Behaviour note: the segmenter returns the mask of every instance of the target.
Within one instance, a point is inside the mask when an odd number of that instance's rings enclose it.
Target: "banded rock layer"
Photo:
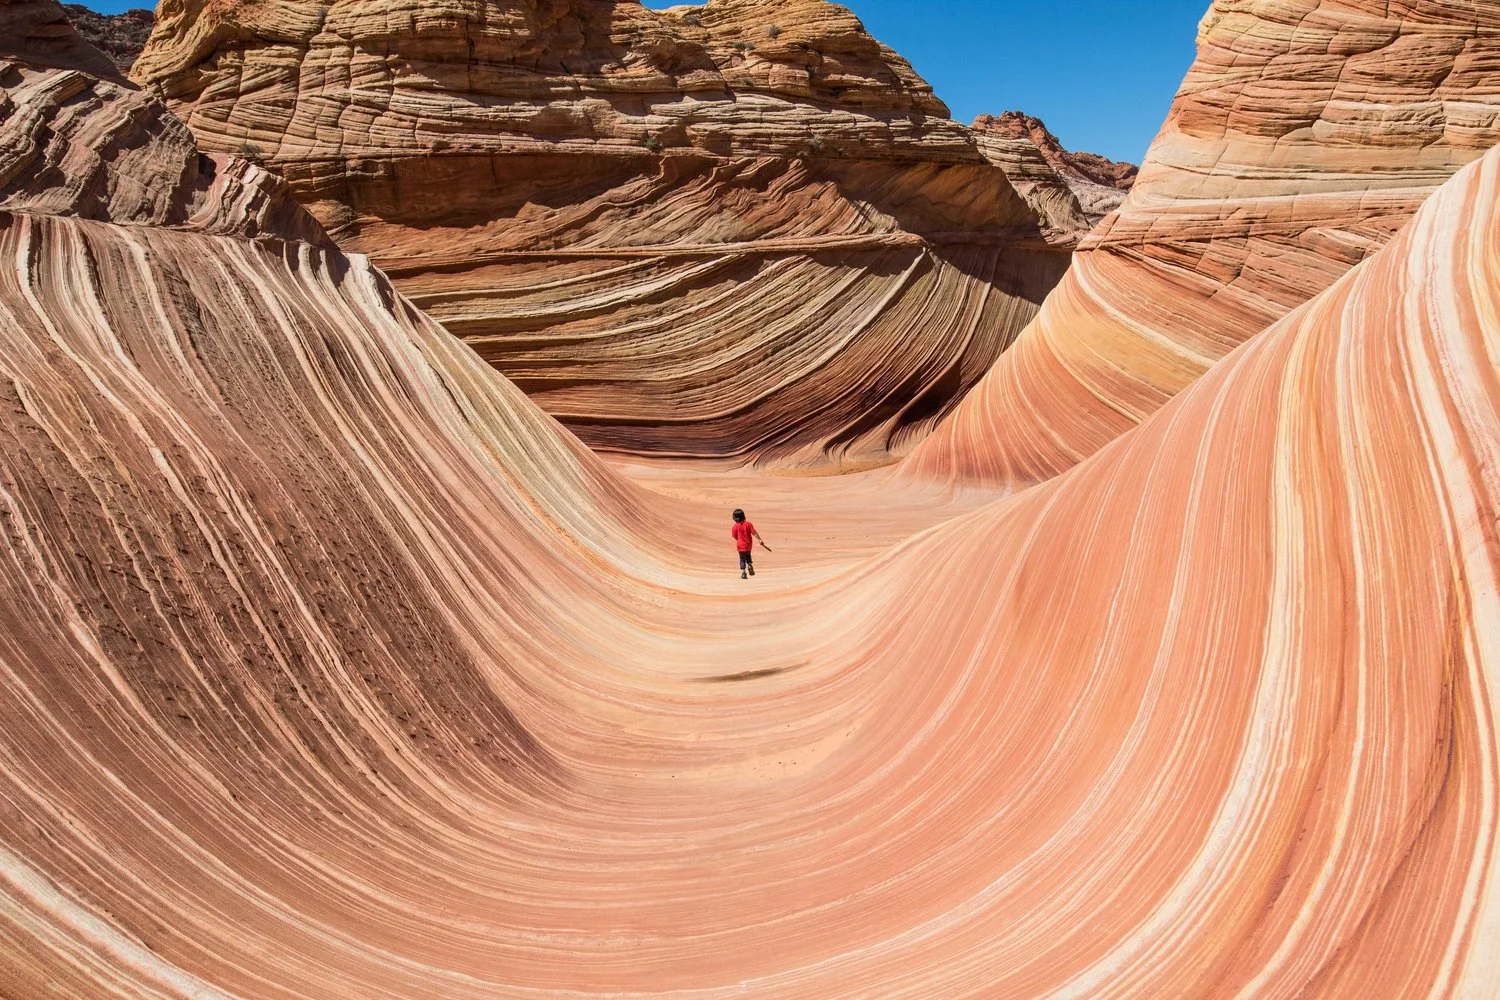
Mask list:
[[[775,480],[743,476],[700,491],[734,489],[779,544],[754,584],[725,577],[725,504],[669,497],[625,481],[406,300],[364,259],[310,243],[24,211],[0,220],[0,985],[16,998],[496,998],[691,994],[697,997],[1487,997],[1500,977],[1500,737],[1500,151],[1453,179],[1388,247],[1248,344],[1135,430],[1046,485],[963,513],[882,472],[800,484],[788,502]],[[872,524],[905,541],[872,545]]]
[[[701,512],[678,502],[671,533],[517,393],[399,299],[365,263],[322,250],[47,217],[4,216],[0,277],[4,523],[0,855],[0,962],[8,992],[29,997],[492,997],[694,993],[698,996],[1483,996],[1495,983],[1497,744],[1491,719],[1500,681],[1500,457],[1498,155],[1460,178],[1397,244],[1216,370],[1137,431],[1052,484],[960,518],[825,580],[736,594],[707,578]],[[852,479],[843,512],[855,520],[891,502],[887,481]],[[627,516],[638,526],[625,546],[599,526]]]
[[[0,210],[67,216],[132,224],[176,227],[248,237],[267,235],[330,245],[320,226],[293,198],[282,181],[256,165],[226,156],[200,153],[190,131],[157,100],[140,92],[121,76],[111,63],[78,35],[57,5],[49,0],[23,0],[0,7]]]
[[[1132,164],[1113,161],[1097,154],[1068,151],[1040,119],[1015,111],[1007,111],[998,116],[984,115],[977,119],[972,127],[982,147],[995,139],[1025,139],[1037,146],[1048,164],[1067,185],[1076,198],[1089,221],[1093,224],[1120,207],[1139,173],[1139,168]]]
[[[917,449],[906,468],[919,477],[1019,487],[1054,476],[1135,425],[1241,343],[1325,288],[1392,238],[1436,187],[1500,140],[1500,3],[1417,0],[1398,4],[1343,0],[1215,0],[1200,29],[1199,51],[1125,204],[1082,242],[1069,274],[1025,333],[941,430]]]
[[[344,248],[369,253],[423,309],[463,338],[593,446],[603,449],[800,465],[882,463],[926,432],[985,372],[1060,279],[1072,246],[1088,226],[1072,193],[1028,140],[998,139],[980,148],[903,59],[871,38],[849,11],[823,0],[773,4],[732,0],[656,13],[630,1],[548,0],[518,4],[465,0],[419,5],[396,0],[303,0],[271,4],[190,0],[166,5],[134,77],[166,98],[207,149],[258,157],[281,175]]]

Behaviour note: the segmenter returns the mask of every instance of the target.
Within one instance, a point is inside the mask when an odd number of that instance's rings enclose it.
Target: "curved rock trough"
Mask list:
[[[905,467],[810,479],[693,463],[600,457],[417,306],[367,257],[337,249],[272,174],[232,156],[204,158],[158,102],[92,70],[40,1],[3,36],[46,39],[46,59],[0,51],[0,615],[0,994],[8,998],[293,998],[862,997],[1495,997],[1500,979],[1500,740],[1500,150],[1459,169],[1386,244],[1243,344],[1127,431],[1035,487],[951,490]],[[749,582],[732,573],[727,510],[744,505],[774,548]]]

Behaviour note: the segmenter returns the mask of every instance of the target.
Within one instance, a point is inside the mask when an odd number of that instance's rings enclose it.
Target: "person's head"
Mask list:
[[[733,518],[736,523],[743,523],[746,519],[746,515],[742,509],[735,509],[733,512]]]

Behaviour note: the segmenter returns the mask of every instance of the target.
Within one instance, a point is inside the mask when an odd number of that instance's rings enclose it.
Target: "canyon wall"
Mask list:
[[[352,0],[235,3],[188,0],[167,4],[133,77],[166,99],[207,149],[257,158],[283,177],[344,248],[368,253],[411,298],[596,448],[659,455],[725,457],[798,467],[886,462],[925,433],[982,376],[1055,286],[1088,223],[1067,186],[1024,138],[978,144],[901,57],[875,40],[845,8],[820,0],[777,3],[725,0],[660,12],[613,0],[535,0],[531,2]]]
[[[1437,186],[1500,139],[1500,4],[1421,1],[1397,4],[1336,0],[1215,0],[1200,28],[1199,53],[1124,205],[1083,241],[1068,275],[1030,327],[941,430],[918,448],[906,466],[913,475],[947,481],[1021,486],[1053,476],[1133,427],[1228,353],[1388,242]]]
[[[40,147],[64,196],[27,174],[0,213],[0,992],[18,1000],[534,998],[682,993],[702,997],[1488,997],[1500,972],[1500,743],[1493,724],[1500,672],[1500,150],[1459,172],[1391,242],[1087,460],[1022,495],[962,507],[887,471],[803,481],[720,473],[694,497],[626,481],[396,290],[366,258],[327,247],[309,218],[258,214],[170,172],[149,192],[139,164],[183,164],[171,118],[147,98],[62,63],[71,41],[48,28],[39,62],[12,56],[0,72],[3,124],[52,119]],[[755,581],[738,581],[725,557],[731,491],[777,542]],[[263,175],[232,161],[214,173],[258,189]],[[52,73],[72,73],[78,101],[53,100]]]

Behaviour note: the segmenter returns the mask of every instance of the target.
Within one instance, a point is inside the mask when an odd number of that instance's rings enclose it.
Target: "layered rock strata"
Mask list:
[[[611,450],[801,465],[881,463],[925,433],[976,381],[1036,311],[1088,224],[1071,193],[1036,151],[1020,140],[982,151],[905,61],[872,38],[846,9],[820,0],[775,4],[728,0],[657,13],[632,2],[552,0],[518,5],[471,0],[415,5],[394,0],[310,0],[271,4],[191,1],[166,7],[134,77],[167,99],[207,148],[258,158],[282,176],[345,248],[369,253],[420,306],[465,340],[592,445]]]
[[[1216,0],[1200,27],[1199,53],[1126,202],[1082,243],[1068,277],[1051,296],[1041,314],[942,430],[919,448],[908,466],[915,474],[951,481],[1019,486],[1054,476],[1135,425],[1241,343],[1323,289],[1391,239],[1437,186],[1500,139],[1500,3],[1455,4],[1430,0],[1398,4],[1320,0]]]
[[[189,130],[156,99],[140,92],[74,31],[56,3],[24,0],[0,8],[0,210],[35,213],[248,236],[275,236],[331,245],[319,225],[292,197],[283,181],[256,165],[224,155],[200,153]]]
[[[143,8],[132,9],[116,14],[102,14],[80,4],[68,4],[63,6],[70,21],[85,40],[108,56],[122,72],[127,72],[146,45],[155,22],[154,11]]]
[[[1139,172],[1139,168],[1133,164],[1114,161],[1097,154],[1067,150],[1041,119],[1016,111],[1007,111],[998,116],[983,115],[971,125],[982,147],[998,139],[1023,139],[1036,146],[1049,166],[1065,183],[1077,200],[1089,221],[1094,224],[1122,205]]]
[[[743,497],[777,547],[754,582],[726,573],[727,504],[653,494],[623,480],[396,291],[367,260],[304,242],[161,228],[140,217],[0,212],[0,984],[7,997],[382,1000],[689,994],[700,997],[1484,997],[1493,991],[1498,940],[1500,619],[1500,151],[1455,178],[1391,245],[1228,359],[1129,435],[1034,491],[963,513],[884,473],[794,484],[741,475],[695,487]]]

